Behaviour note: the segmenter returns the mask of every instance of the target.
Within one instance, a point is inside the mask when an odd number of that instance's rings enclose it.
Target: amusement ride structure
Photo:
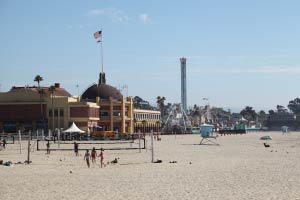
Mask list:
[[[182,57],[181,59],[180,57],[181,79],[181,103],[173,104],[171,108],[170,112],[165,123],[165,127],[164,131],[170,132],[186,133],[188,128],[191,127],[191,122],[188,117],[186,111],[187,113],[187,99],[186,78],[186,58]]]

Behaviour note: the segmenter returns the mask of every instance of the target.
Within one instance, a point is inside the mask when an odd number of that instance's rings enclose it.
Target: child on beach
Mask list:
[[[96,156],[97,154],[94,146],[91,152],[91,155],[92,163],[96,163]]]
[[[90,161],[89,163],[90,155],[89,150],[86,150],[86,152],[84,156],[84,161],[85,159],[88,167],[89,169],[90,166]]]
[[[101,147],[100,154],[99,155],[100,159],[101,169],[103,167],[104,153],[103,147],[102,149]]]

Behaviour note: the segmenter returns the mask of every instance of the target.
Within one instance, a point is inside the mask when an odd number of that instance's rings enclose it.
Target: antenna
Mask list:
[[[126,84],[122,85],[124,86],[119,86],[121,93],[122,91],[123,96],[127,97],[128,95],[128,85]]]

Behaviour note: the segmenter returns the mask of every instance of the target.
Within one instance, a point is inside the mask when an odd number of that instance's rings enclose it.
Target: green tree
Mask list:
[[[300,114],[300,100],[299,98],[295,98],[294,100],[289,101],[288,107],[292,113],[293,112],[295,115],[299,116]]]
[[[258,120],[262,125],[267,119],[267,113],[266,115],[265,111],[262,110],[258,112]]]
[[[278,105],[275,107],[277,108],[277,112],[282,113],[288,112],[287,111],[287,110],[284,106]]]
[[[135,96],[133,99],[134,103],[134,107],[137,109],[140,109],[141,107],[141,102],[144,100],[138,96]]]
[[[275,111],[271,109],[271,110],[268,111],[269,115],[274,115],[275,113]]]
[[[166,98],[164,97],[162,97],[158,96],[157,99],[156,103],[157,103],[158,108],[160,109],[161,115],[161,119],[163,119],[164,113],[165,102]]]
[[[246,106],[240,113],[243,117],[249,121],[255,121],[255,120],[257,116],[257,114],[253,108],[249,106]]]

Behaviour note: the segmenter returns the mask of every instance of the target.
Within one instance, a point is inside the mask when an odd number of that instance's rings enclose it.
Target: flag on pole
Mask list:
[[[101,37],[102,35],[102,31],[98,31],[94,33],[94,38],[96,39]]]

